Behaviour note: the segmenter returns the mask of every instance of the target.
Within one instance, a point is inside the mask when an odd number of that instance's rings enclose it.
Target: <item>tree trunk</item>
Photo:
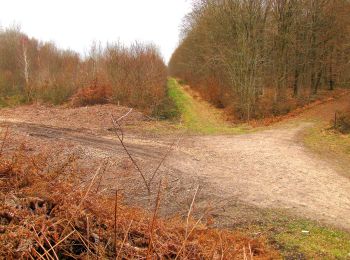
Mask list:
[[[299,73],[298,69],[295,69],[294,78],[293,91],[293,95],[294,97],[298,97],[299,93],[299,84],[298,86],[299,80]]]
[[[332,64],[330,64],[330,68],[329,81],[329,90],[334,90],[334,86],[333,71]]]

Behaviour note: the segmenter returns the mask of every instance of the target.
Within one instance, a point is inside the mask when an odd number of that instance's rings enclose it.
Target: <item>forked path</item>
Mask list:
[[[298,136],[301,132],[314,124],[300,121],[299,123],[284,124],[267,130],[248,134],[232,135],[191,136],[185,139],[166,161],[165,166],[175,170],[186,180],[186,176],[196,177],[208,184],[201,192],[207,192],[208,198],[212,195],[227,200],[235,199],[264,208],[277,208],[288,209],[293,213],[304,216],[350,230],[350,179],[340,174],[332,164],[317,157],[300,142]],[[41,124],[18,118],[12,118],[12,124],[15,130],[32,134],[41,138],[57,138],[69,140],[84,146],[115,153],[123,150],[116,147],[114,140],[102,136],[83,134],[78,130],[60,128],[57,124],[53,127],[45,124],[44,119],[40,119]],[[137,156],[146,159],[151,155],[161,159],[160,149],[167,145],[151,141],[147,142],[125,142]],[[349,96],[345,96],[338,100],[321,105],[306,113],[312,116],[325,113],[324,117],[331,115],[337,108],[349,102]],[[0,114],[0,119],[11,125],[11,111],[5,116]]]
[[[350,179],[342,176],[329,164],[312,155],[297,139],[298,133],[310,125],[307,122],[296,127],[275,129],[252,134],[231,137],[223,136],[209,136],[197,137],[192,140],[191,148],[195,159],[179,155],[172,158],[172,164],[184,173],[190,175],[196,175],[211,186],[210,192],[224,199],[236,198],[241,201],[265,208],[278,208],[289,209],[293,213],[338,226],[350,230]]]
[[[314,154],[301,142],[299,137],[302,132],[315,124],[301,119],[305,118],[329,120],[334,116],[335,111],[342,109],[349,105],[350,95],[345,95],[337,100],[328,102],[312,108],[298,117],[271,129],[249,134],[233,136],[203,136],[193,138],[188,146],[195,159],[184,156],[180,159],[181,154],[172,159],[172,164],[188,175],[196,175],[211,187],[210,192],[224,199],[236,198],[247,203],[266,208],[278,208],[287,209],[292,213],[317,220],[350,230],[350,178],[345,177],[331,162],[327,162]]]

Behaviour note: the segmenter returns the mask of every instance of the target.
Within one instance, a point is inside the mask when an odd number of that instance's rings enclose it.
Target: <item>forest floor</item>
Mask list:
[[[200,187],[196,200],[196,212],[209,211],[217,226],[249,229],[256,235],[274,233],[273,239],[285,252],[293,257],[350,257],[350,177],[347,167],[339,167],[346,164],[346,157],[337,162],[337,156],[326,149],[319,153],[314,152],[319,146],[312,129],[319,129],[334,116],[334,112],[348,105],[350,96],[345,95],[338,99],[313,107],[296,117],[259,130],[253,130],[248,126],[232,127],[223,121],[221,112],[200,99],[190,89],[174,88],[172,93],[178,102],[187,101],[182,104],[184,117],[180,126],[168,126],[176,130],[172,135],[154,132],[144,133],[143,129],[151,129],[155,123],[134,110],[124,121],[125,131],[125,144],[149,178],[170,147],[172,152],[166,158],[156,178],[166,177],[168,183],[163,204],[163,214],[185,213],[190,203],[195,189]],[[66,143],[70,150],[78,150],[85,162],[92,162],[107,158],[115,163],[116,167],[129,167],[126,157],[114,134],[110,118],[111,113],[117,117],[129,112],[128,108],[106,105],[82,108],[46,107],[37,105],[0,109],[0,128],[8,127],[13,134],[37,145],[38,149],[59,144]],[[105,182],[107,187],[128,186],[125,196],[143,205],[147,203],[143,199],[145,189],[136,172],[133,176],[120,176],[117,181],[111,181],[115,173],[111,170]],[[194,134],[195,130],[201,134]]]

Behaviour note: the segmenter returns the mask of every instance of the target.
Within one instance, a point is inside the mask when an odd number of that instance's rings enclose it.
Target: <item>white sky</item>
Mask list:
[[[0,0],[0,24],[3,28],[13,24],[19,24],[23,32],[29,36],[45,41],[54,41],[59,48],[68,48],[76,51],[82,54],[86,53],[94,40],[103,43],[116,41],[120,40],[122,43],[129,44],[136,40],[146,42],[152,42],[159,46],[163,56],[167,62],[179,41],[180,26],[184,15],[191,10],[191,0],[185,0],[67,0]]]

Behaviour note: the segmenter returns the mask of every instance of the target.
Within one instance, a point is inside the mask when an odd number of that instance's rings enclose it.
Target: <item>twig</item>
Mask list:
[[[36,231],[34,226],[32,226],[34,232],[37,238],[36,241],[43,250],[44,251],[44,255],[42,255],[38,254],[44,259],[46,258],[42,257],[47,254],[47,255],[49,259],[53,259],[54,260],[54,258],[49,254],[48,253],[48,252],[45,247],[44,247],[40,241],[40,238],[37,232]]]
[[[93,244],[88,240],[86,240],[86,238],[71,224],[72,229],[75,230],[76,234],[77,234],[81,241],[84,245],[85,247],[88,251],[89,254],[89,251],[92,255],[93,253],[90,249],[90,244]]]
[[[253,253],[252,252],[251,245],[249,242],[249,247],[250,259],[253,260]]]
[[[42,256],[44,255],[41,255],[34,247],[33,249],[35,252],[40,258],[40,259],[47,260]]]
[[[187,237],[188,233],[189,220],[193,207],[195,200],[197,194],[199,189],[199,185],[198,185],[195,191],[195,193],[192,200],[187,216],[186,223],[186,231],[185,235],[186,233],[185,237]]]
[[[130,109],[127,113],[120,117],[115,121],[119,122],[120,121],[127,116],[132,112],[133,108],[130,108]]]
[[[78,205],[78,209],[79,209],[87,197],[94,183],[95,178],[100,174],[101,168],[103,166],[100,166],[97,170],[91,181],[89,186],[84,196]]]
[[[131,154],[128,149],[125,145],[122,137],[123,137],[123,133],[122,135],[121,137],[117,130],[121,131],[122,133],[121,128],[120,124],[114,119],[113,115],[111,115],[113,125],[114,125],[116,135],[118,139],[124,150],[135,167],[139,173],[143,180],[145,186],[149,195],[151,194],[151,190],[149,185],[144,174]]]
[[[224,259],[224,252],[223,245],[222,236],[220,232],[219,235],[220,245],[221,255],[220,259],[222,259],[220,260]]]
[[[76,209],[76,211],[78,211],[83,203],[87,197],[93,185],[95,179],[99,174],[101,170],[102,165],[100,165],[92,179],[91,178],[90,184],[84,196],[79,203]],[[73,220],[74,215],[72,215],[68,221],[68,223],[63,230],[61,234],[61,238],[63,236],[66,230],[71,222],[72,218]]]
[[[115,255],[117,255],[117,222],[118,206],[118,189],[116,189],[115,196],[115,202],[114,219],[114,241],[115,251]]]
[[[118,259],[121,252],[123,248],[129,233],[131,226],[133,222],[133,220],[131,220],[125,235],[120,248],[117,255],[116,256],[116,260]]]
[[[87,247],[87,259],[89,260],[90,258],[90,247],[89,243],[90,239],[88,238],[90,238],[89,229],[89,220],[88,216],[86,216],[86,220],[87,232],[87,242],[88,240]]]
[[[50,249],[42,255],[45,256],[47,254],[56,247],[64,241],[74,233],[77,231],[75,230],[74,230],[71,232],[66,236],[54,245],[53,245],[51,249]]]
[[[47,237],[45,235],[43,231],[42,234],[46,241],[50,247],[50,248],[53,252],[53,254],[54,254],[56,259],[59,260],[59,258],[56,253]]]
[[[243,252],[244,260],[249,260],[247,258],[245,246],[243,248]]]
[[[159,183],[157,198],[156,199],[156,203],[152,219],[150,227],[150,229],[149,234],[150,232],[149,242],[146,259],[149,259],[149,254],[150,254],[152,249],[153,235],[154,226],[156,221],[157,216],[160,204],[161,189],[162,181],[161,179]]]
[[[164,155],[163,157],[154,171],[149,181],[149,186],[151,186],[151,184],[156,174],[160,168],[161,166],[169,155],[172,150],[174,145],[175,145],[176,142],[180,140],[181,136],[179,138],[174,140],[173,142],[169,147],[167,151]]]
[[[196,226],[201,220],[203,217],[203,216],[196,222],[194,226],[191,230],[192,231],[188,232],[189,221],[191,214],[192,210],[195,200],[197,194],[199,189],[199,185],[198,185],[195,191],[195,193],[192,200],[187,216],[186,223],[185,235],[184,240],[180,249],[178,252],[176,257],[175,260],[178,259],[179,256],[186,244],[188,238]]]
[[[0,155],[1,157],[5,144],[6,140],[7,140],[9,129],[8,125],[5,131],[5,132],[1,146],[0,151]]]

